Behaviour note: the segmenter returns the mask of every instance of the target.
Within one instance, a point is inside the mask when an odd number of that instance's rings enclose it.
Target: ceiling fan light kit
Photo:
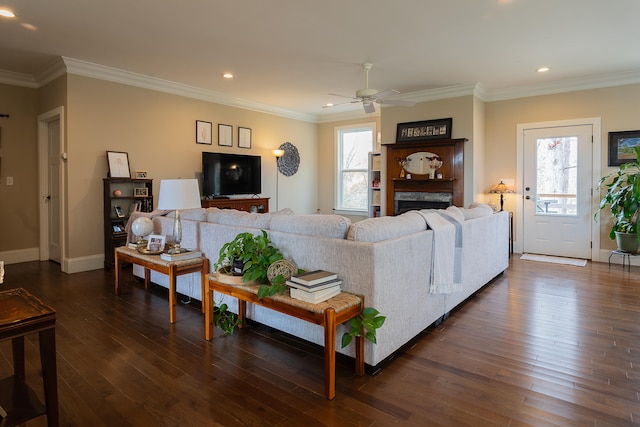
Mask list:
[[[401,106],[412,106],[416,104],[410,101],[387,99],[387,97],[399,94],[398,90],[390,89],[379,91],[369,87],[369,72],[372,67],[372,63],[364,63],[363,67],[365,71],[365,88],[356,90],[355,97],[353,97],[337,94],[330,94],[328,95],[350,98],[353,100],[347,102],[335,104],[327,104],[323,107],[329,107],[351,103],[362,103],[365,113],[369,114],[375,112],[375,108],[374,103]]]

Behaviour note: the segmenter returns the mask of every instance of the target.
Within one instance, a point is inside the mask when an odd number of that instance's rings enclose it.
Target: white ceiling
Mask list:
[[[345,101],[328,93],[351,95],[365,84],[362,63],[371,61],[370,88],[399,90],[407,98],[434,89],[479,83],[489,98],[516,88],[538,89],[579,87],[581,82],[640,82],[640,0],[301,0],[185,0],[177,2],[150,0],[30,0],[0,0],[0,7],[8,7],[18,16],[14,19],[0,18],[0,69],[36,77],[61,56],[191,86],[239,103],[248,101],[321,119],[323,115],[361,110],[361,106],[352,104],[322,109],[325,103]],[[534,71],[545,64],[552,70],[541,75]],[[228,70],[236,76],[231,81],[220,78]]]

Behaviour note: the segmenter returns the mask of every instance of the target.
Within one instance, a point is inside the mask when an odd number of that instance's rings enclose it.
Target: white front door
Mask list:
[[[592,154],[593,125],[570,126],[524,129],[523,190],[523,253],[531,253],[589,259],[591,258],[592,210],[591,200]]]

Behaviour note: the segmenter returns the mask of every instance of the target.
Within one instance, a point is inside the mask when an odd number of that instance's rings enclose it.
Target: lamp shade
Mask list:
[[[492,187],[489,191],[489,193],[494,194],[515,193],[515,189],[511,186],[507,185],[502,181],[499,182],[499,183]]]
[[[157,208],[161,210],[170,210],[191,209],[201,207],[200,193],[197,179],[174,179],[172,180],[161,180],[160,185],[158,204]]]

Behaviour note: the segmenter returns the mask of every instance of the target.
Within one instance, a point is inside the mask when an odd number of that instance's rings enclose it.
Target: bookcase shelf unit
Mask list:
[[[381,187],[382,183],[381,178],[381,156],[380,152],[371,152],[370,151],[368,161],[368,217],[376,217],[381,216],[381,208],[382,202]]]
[[[126,244],[127,235],[125,228],[132,212],[136,211],[149,212],[153,211],[153,179],[105,178],[103,182],[104,202],[104,254],[105,258],[104,265],[107,269],[113,268],[115,264],[114,255],[114,248]]]

